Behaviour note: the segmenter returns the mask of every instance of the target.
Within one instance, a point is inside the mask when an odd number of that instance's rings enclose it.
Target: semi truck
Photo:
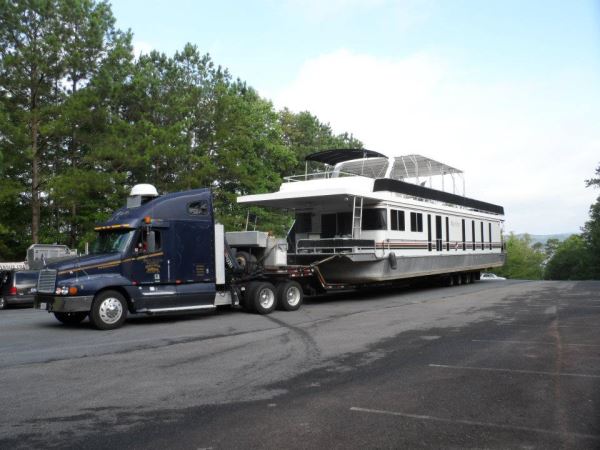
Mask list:
[[[241,306],[248,311],[266,315],[276,308],[291,312],[301,307],[305,291],[312,293],[328,288],[319,279],[317,267],[286,264],[287,242],[260,231],[244,231],[225,234],[223,225],[215,222],[213,211],[213,197],[210,189],[198,189],[159,196],[152,185],[135,185],[125,207],[115,212],[109,220],[96,226],[97,238],[88,254],[48,263],[40,271],[33,308],[50,312],[63,324],[76,324],[88,317],[95,328],[106,330],[121,326],[129,314],[185,313],[215,309],[221,305]]]
[[[48,262],[40,270],[33,307],[52,314],[63,324],[78,324],[87,317],[95,328],[105,330],[119,328],[130,314],[154,314],[187,313],[211,310],[227,305],[260,314],[268,314],[277,308],[287,311],[299,310],[305,296],[356,289],[358,284],[328,283],[318,268],[321,262],[340,257],[339,253],[325,256],[321,261],[304,264],[287,264],[287,241],[261,231],[241,231],[225,233],[224,226],[215,221],[211,189],[199,189],[160,195],[152,185],[135,185],[124,208],[118,210],[105,222],[96,226],[97,237],[88,254]],[[480,272],[470,269],[468,280],[475,280]]]

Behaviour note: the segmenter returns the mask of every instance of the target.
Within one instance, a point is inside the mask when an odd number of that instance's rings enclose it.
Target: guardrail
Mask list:
[[[325,171],[322,172],[307,173],[305,174],[288,176],[283,178],[287,182],[291,182],[306,181],[316,179],[325,179],[346,177],[350,177],[365,176],[353,173],[329,171],[325,172]]]
[[[326,253],[330,254],[343,253],[350,253],[362,250],[368,250],[375,251],[375,240],[364,239],[336,238],[331,239],[302,239],[297,242],[297,253]]]

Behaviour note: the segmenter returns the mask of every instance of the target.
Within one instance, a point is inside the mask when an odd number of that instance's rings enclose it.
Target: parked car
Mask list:
[[[482,273],[480,277],[480,281],[494,281],[507,280],[505,279],[507,278],[498,276],[493,273],[489,273],[485,272],[487,273]]]
[[[2,277],[0,285],[0,310],[4,309],[10,305],[33,305],[34,297],[38,279],[39,271],[7,271]]]

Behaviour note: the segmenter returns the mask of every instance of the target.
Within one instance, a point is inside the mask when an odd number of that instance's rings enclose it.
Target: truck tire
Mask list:
[[[287,311],[293,311],[297,310],[301,307],[303,300],[303,291],[299,283],[295,281],[284,281],[286,282],[279,283],[276,288],[276,295],[278,308]]]
[[[90,321],[95,328],[102,330],[106,330],[115,329],[121,326],[124,322],[127,316],[127,304],[123,295],[116,291],[107,290],[98,294],[94,300],[90,314]]]
[[[54,315],[57,320],[64,324],[69,325],[75,325],[81,323],[86,317],[89,314],[85,312],[55,312]]]
[[[245,302],[246,309],[257,314],[268,314],[275,309],[277,302],[276,291],[274,286],[268,282],[252,282],[248,287]]]
[[[235,256],[238,266],[242,269],[244,273],[248,274],[252,273],[256,269],[257,261],[256,257],[248,252],[242,251],[238,251]]]

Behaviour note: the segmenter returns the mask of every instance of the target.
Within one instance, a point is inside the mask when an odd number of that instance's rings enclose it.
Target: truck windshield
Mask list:
[[[90,254],[116,253],[123,253],[126,249],[135,231],[136,230],[103,230],[98,233],[96,241],[92,244]]]

